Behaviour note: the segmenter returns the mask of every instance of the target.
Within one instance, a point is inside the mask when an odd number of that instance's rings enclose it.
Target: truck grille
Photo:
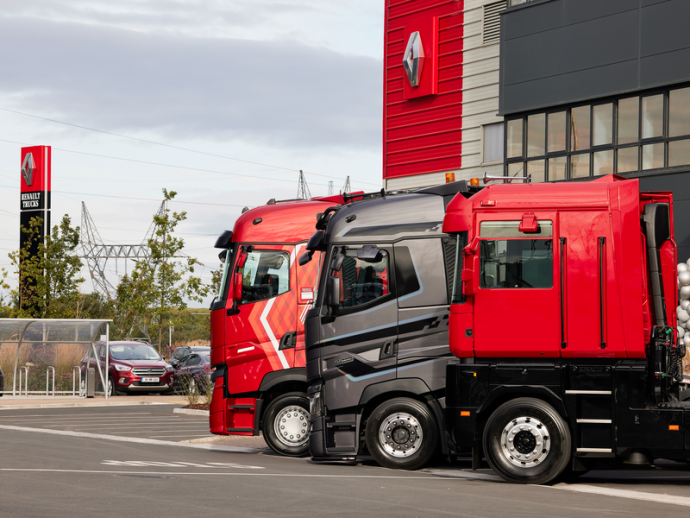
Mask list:
[[[158,377],[164,376],[166,372],[165,368],[136,368],[132,370],[133,374],[138,377],[143,377],[141,376],[147,377],[151,376]]]

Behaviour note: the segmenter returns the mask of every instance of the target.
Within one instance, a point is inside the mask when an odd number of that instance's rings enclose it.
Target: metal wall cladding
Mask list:
[[[461,167],[462,139],[462,104],[464,16],[464,1],[450,0],[387,0],[387,27],[385,32],[384,83],[384,179],[453,170]],[[426,58],[422,83],[417,87],[429,95],[414,96],[403,66],[403,57],[410,33],[419,31],[422,36]]]

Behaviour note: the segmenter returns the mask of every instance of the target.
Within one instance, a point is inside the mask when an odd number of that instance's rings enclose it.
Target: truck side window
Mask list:
[[[348,250],[345,254],[342,267],[339,271],[332,271],[333,275],[339,277],[341,282],[341,300],[339,308],[339,312],[371,303],[388,295],[390,274],[389,255],[387,251],[381,250],[382,257],[379,262],[372,262],[362,261],[357,258],[355,250]]]
[[[480,240],[480,288],[553,288],[553,248],[551,239],[511,239],[509,240]]]
[[[243,267],[237,269],[242,276],[242,304],[250,303],[269,299],[290,291],[289,264],[289,256],[286,252],[261,250],[254,250],[248,254]]]
[[[553,288],[553,222],[546,220],[538,220],[538,231],[527,233],[519,231],[520,221],[482,221],[480,228],[480,288],[512,289],[517,288]]]

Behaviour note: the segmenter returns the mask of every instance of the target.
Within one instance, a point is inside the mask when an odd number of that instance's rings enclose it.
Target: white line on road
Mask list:
[[[211,437],[213,436],[208,433],[207,434],[199,435],[174,435],[154,436],[148,436],[151,438],[161,438],[168,437],[172,438],[181,437],[204,437],[208,436]]]
[[[204,476],[255,476],[278,477],[327,478],[381,479],[414,480],[434,480],[448,482],[448,480],[439,477],[429,476],[404,476],[402,471],[400,476],[351,475],[304,474],[298,474],[293,472],[288,474],[282,473],[251,473],[195,472],[170,472],[160,471],[156,472],[138,471],[94,470],[72,470],[46,469],[0,468],[0,471],[17,472],[35,472],[58,473],[93,474],[123,474],[146,475],[181,475]]]
[[[563,483],[552,486],[538,486],[541,487],[550,487],[554,489],[565,490],[575,492],[617,497],[654,502],[662,504],[669,504],[690,507],[690,498],[664,494],[657,494],[637,491],[607,488],[589,485],[571,484],[566,484]]]
[[[41,414],[25,415],[21,414],[15,415],[0,415],[0,419],[25,418],[31,417],[42,418],[60,416],[58,417],[75,416],[78,418],[82,418],[87,419],[91,418],[83,413],[75,414],[65,414],[62,413],[58,414]],[[95,415],[99,416],[103,416],[103,418],[117,418],[108,416],[138,416],[155,415],[151,412],[145,413],[136,412],[138,413],[118,413],[98,414]],[[178,417],[176,416],[169,416],[172,417]]]
[[[9,430],[40,433],[72,437],[76,437],[123,442],[165,446],[168,447],[173,446],[198,449],[239,453],[265,453],[261,450],[252,448],[229,446],[223,446],[205,443],[184,443],[154,439],[132,437],[128,437],[100,434],[93,434],[85,432],[77,432],[58,430],[42,429],[5,425],[0,425],[0,430]]]

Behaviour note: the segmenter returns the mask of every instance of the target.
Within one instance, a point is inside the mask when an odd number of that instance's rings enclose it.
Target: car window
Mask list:
[[[143,344],[120,344],[116,345],[111,345],[110,348],[111,357],[116,360],[160,360],[161,356],[157,353],[153,347]]]
[[[185,366],[194,366],[199,364],[201,359],[198,355],[191,355],[187,361],[185,362]]]

